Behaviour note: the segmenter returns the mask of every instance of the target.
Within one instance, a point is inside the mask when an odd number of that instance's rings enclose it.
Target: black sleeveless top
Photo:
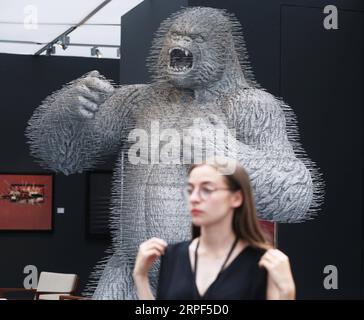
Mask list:
[[[189,255],[189,246],[192,240],[169,245],[166,249],[165,253],[162,257],[157,292],[157,299],[174,300],[193,300],[191,299],[221,300],[225,299],[236,300],[266,299],[267,277],[267,273],[265,269],[258,266],[258,262],[265,251],[251,246],[245,247],[234,259],[219,275],[215,280],[208,288],[202,297],[199,294],[194,279],[194,274],[191,265]]]

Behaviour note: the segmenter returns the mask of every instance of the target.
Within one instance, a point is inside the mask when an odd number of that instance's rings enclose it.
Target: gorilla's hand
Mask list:
[[[99,106],[107,99],[111,96],[114,91],[114,87],[96,71],[92,71],[76,81],[72,87],[72,94],[75,95],[75,106],[76,112],[84,118],[91,119],[95,117],[95,113],[99,110]]]

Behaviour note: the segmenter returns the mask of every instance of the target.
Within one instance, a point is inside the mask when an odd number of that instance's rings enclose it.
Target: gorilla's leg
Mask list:
[[[121,254],[114,254],[109,260],[104,269],[96,289],[93,295],[93,299],[102,300],[133,300],[137,299],[136,293],[132,276],[132,266],[126,256]]]

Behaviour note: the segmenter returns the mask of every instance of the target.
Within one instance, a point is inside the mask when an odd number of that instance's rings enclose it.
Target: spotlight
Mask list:
[[[97,56],[95,57],[100,58],[102,57],[102,53],[101,52],[97,47],[93,47],[92,49],[91,47],[91,56]]]
[[[65,35],[61,37],[56,43],[56,45],[60,47],[64,50],[66,50],[70,42],[70,37]]]
[[[52,45],[48,47],[46,51],[46,55],[49,56],[53,54],[55,54],[56,50],[55,46],[53,45]]]

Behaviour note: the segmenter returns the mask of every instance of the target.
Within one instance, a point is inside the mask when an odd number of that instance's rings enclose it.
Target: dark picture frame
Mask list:
[[[53,231],[53,215],[54,203],[53,199],[54,187],[54,173],[24,173],[0,172],[0,231],[8,232],[17,231]]]
[[[112,177],[113,171],[109,170],[99,170],[97,171],[90,171],[86,173],[86,237],[94,239],[100,239],[111,240],[111,231],[109,226],[110,212],[111,197]]]

